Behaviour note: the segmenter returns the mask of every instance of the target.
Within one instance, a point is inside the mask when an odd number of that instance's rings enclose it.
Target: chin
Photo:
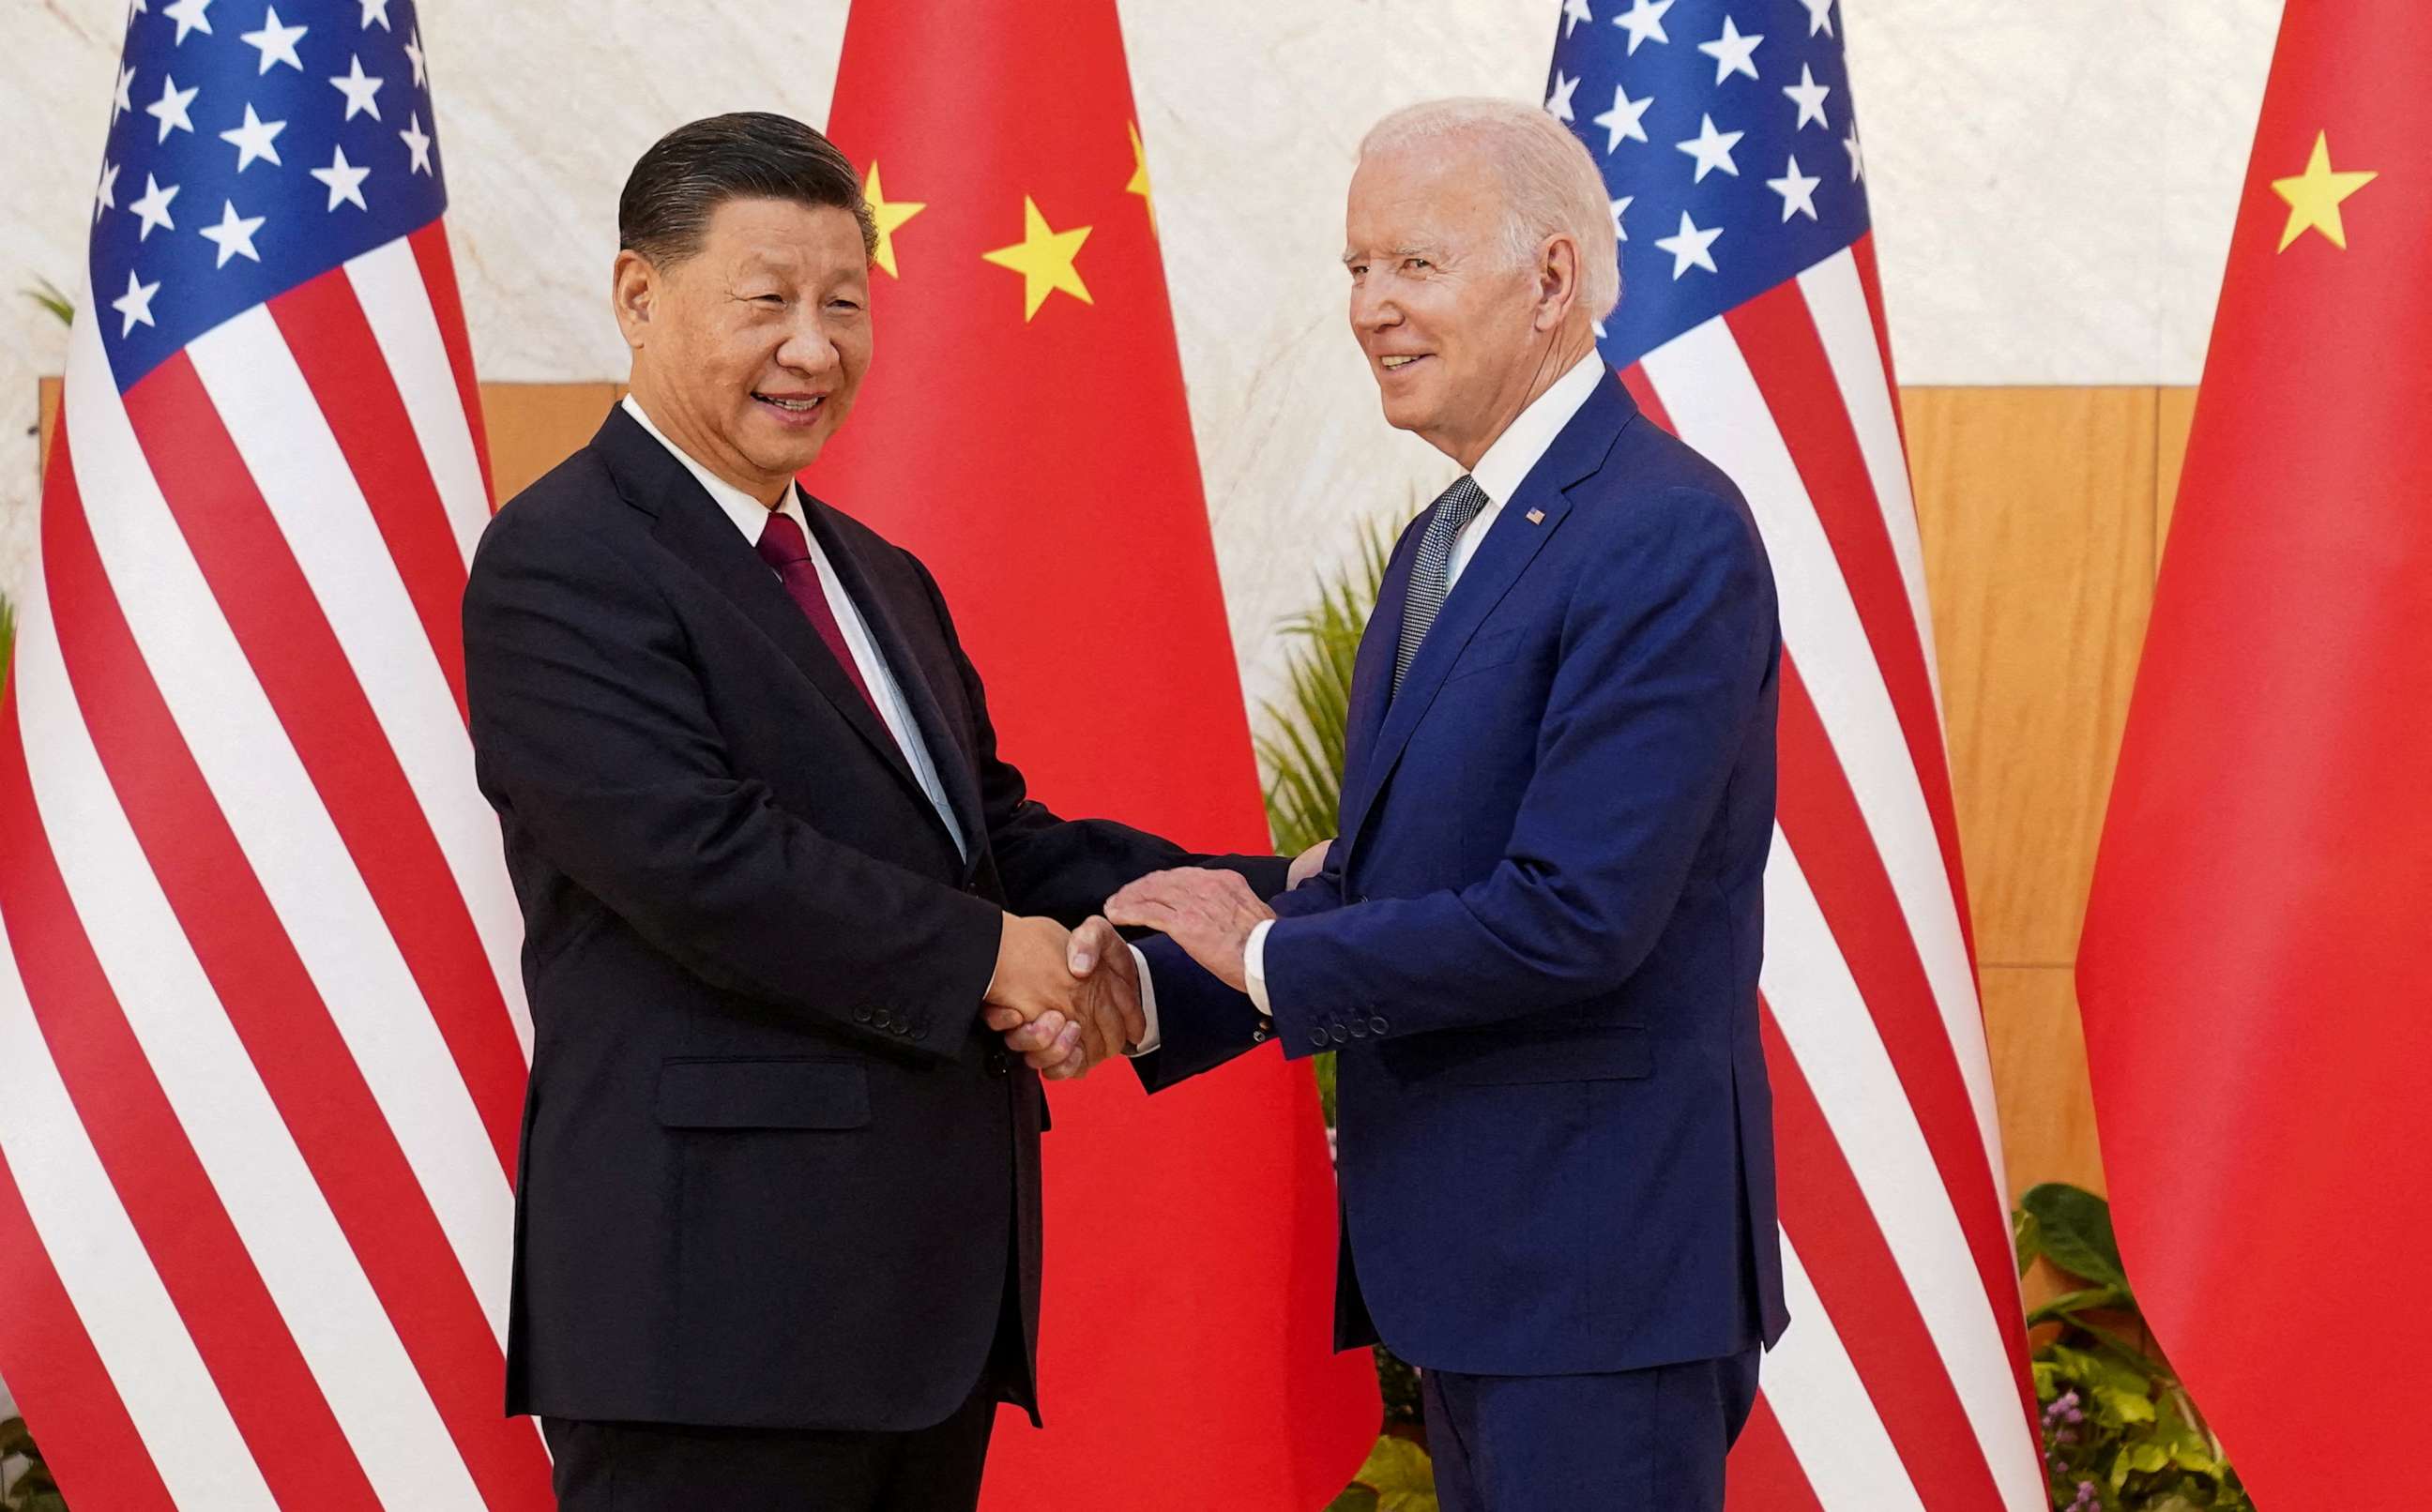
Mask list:
[[[1390,395],[1381,395],[1381,408],[1388,424],[1393,428],[1415,431],[1425,429],[1431,415],[1430,408],[1415,401],[1411,396],[1404,396],[1398,399]]]

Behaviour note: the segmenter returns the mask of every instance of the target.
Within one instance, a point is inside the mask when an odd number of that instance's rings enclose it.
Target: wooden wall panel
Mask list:
[[[55,418],[61,392],[61,380],[56,378],[44,378],[39,380],[39,405],[38,476],[46,476],[49,451]]]
[[[2196,390],[2190,386],[2158,389],[2156,512],[2157,572],[2160,545],[2167,539],[2192,421]]]
[[[537,384],[481,384],[481,400],[498,502],[502,504],[588,441],[622,391],[613,383]]]
[[[2096,843],[2152,589],[2156,401],[2153,389],[1911,389],[1904,402],[1951,751],[1956,802],[1981,959],[1991,965],[2062,965],[2072,961]]]
[[[1986,966],[1979,974],[1994,1077],[1998,1091],[2007,1185],[2013,1196],[2040,1182],[2067,1181],[2099,1192],[2106,1189],[2087,1084],[2086,1054],[2070,966]]]

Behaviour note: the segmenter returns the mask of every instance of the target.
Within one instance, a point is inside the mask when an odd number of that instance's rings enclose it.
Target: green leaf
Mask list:
[[[26,297],[42,307],[65,325],[72,324],[75,312],[74,302],[46,279],[37,278],[37,288],[19,291]]]
[[[25,1420],[20,1417],[13,1417],[0,1421],[0,1458],[14,1454],[32,1455],[33,1442]]]
[[[1347,729],[1349,688],[1358,647],[1376,597],[1390,546],[1390,536],[1381,521],[1364,532],[1358,560],[1321,581],[1316,604],[1278,624],[1278,632],[1288,643],[1284,699],[1262,702],[1255,751],[1267,777],[1266,796],[1270,829],[1278,851],[1292,855],[1334,834],[1338,824],[1341,774]]]
[[[1375,1490],[1363,1486],[1354,1485],[1346,1489],[1326,1506],[1323,1512],[1377,1512],[1378,1499]]]
[[[2107,1201],[2094,1194],[2067,1184],[2043,1184],[2030,1189],[2019,1201],[2023,1210],[2033,1217],[2040,1235],[2042,1253],[2058,1268],[2096,1286],[2115,1286],[2124,1294],[2131,1289],[2120,1258]]]
[[[1379,1439],[1354,1482],[1376,1492],[1378,1512],[1438,1512],[1438,1503],[1429,1458],[1424,1449],[1408,1439],[1389,1436]]]
[[[0,595],[0,692],[5,692],[8,684],[13,651],[14,619],[13,609],[5,595]],[[10,1422],[22,1425],[22,1420],[11,1419]]]
[[[2132,1300],[2124,1290],[2111,1286],[2097,1286],[2069,1292],[2055,1297],[2028,1314],[2026,1321],[2030,1328],[2051,1321],[2063,1320],[2075,1321],[2074,1314],[2083,1310],[2103,1310],[2116,1309],[2128,1305]]]
[[[2022,1207],[2017,1207],[2012,1214],[2014,1247],[2017,1257],[2018,1275],[2024,1277],[2043,1252],[2039,1226],[2034,1214]]]

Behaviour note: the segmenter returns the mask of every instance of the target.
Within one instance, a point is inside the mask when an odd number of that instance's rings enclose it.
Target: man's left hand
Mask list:
[[[1195,868],[1180,868],[1151,873],[1122,888],[1108,901],[1104,916],[1118,925],[1153,928],[1174,938],[1198,964],[1238,991],[1246,991],[1245,951],[1250,934],[1258,924],[1277,916],[1236,873]]]

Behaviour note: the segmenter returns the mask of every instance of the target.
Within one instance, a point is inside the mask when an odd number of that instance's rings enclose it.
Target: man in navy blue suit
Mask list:
[[[1107,916],[1164,932],[1146,947],[1156,1048],[1134,1064],[1156,1090],[1274,1038],[1288,1057],[1337,1050],[1343,1227],[1337,1346],[1378,1338],[1421,1369],[1441,1495],[1449,1509],[1719,1509],[1726,1451],[1751,1409],[1761,1352],[1783,1329],[1768,1090],[1757,1023],[1763,875],[1773,830],[1778,634],[1774,582],[1750,512],[1731,479],[1640,413],[1596,353],[1593,324],[1617,302],[1616,236],[1600,179],[1579,142],[1538,109],[1498,102],[1452,100],[1389,116],[1365,141],[1348,201],[1350,318],[1393,426],[1418,433],[1464,470],[1398,542],[1355,665],[1339,836],[1315,875],[1268,903],[1228,873],[1161,871],[1117,893]]]

